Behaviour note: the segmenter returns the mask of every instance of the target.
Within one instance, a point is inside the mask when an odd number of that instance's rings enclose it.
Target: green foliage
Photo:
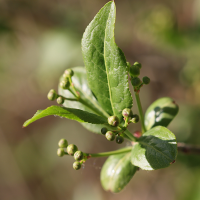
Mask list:
[[[44,110],[38,110],[32,118],[26,121],[23,125],[24,128],[33,122],[41,118],[51,115],[62,117],[78,121],[79,122],[86,122],[94,124],[106,124],[106,120],[103,118],[99,116],[92,113],[86,112],[88,111],[84,111],[77,109],[67,108],[56,106],[51,106]]]
[[[64,104],[61,106],[52,106],[44,110],[38,110],[35,115],[24,123],[24,127],[41,118],[51,115],[62,117],[77,121],[90,131],[104,135],[109,141],[113,141],[116,137],[116,143],[121,144],[125,138],[131,141],[132,146],[127,148],[114,151],[94,154],[80,152],[75,144],[68,145],[67,140],[61,139],[59,143],[58,156],[70,155],[74,155],[75,161],[72,167],[77,170],[81,168],[82,163],[86,162],[89,158],[93,157],[110,156],[105,163],[101,171],[101,182],[104,189],[114,192],[119,192],[127,185],[139,167],[144,170],[154,170],[167,167],[176,160],[177,152],[177,144],[175,135],[165,127],[173,120],[178,111],[178,107],[171,98],[166,97],[159,99],[152,104],[147,110],[144,118],[140,101],[139,96],[140,89],[143,84],[148,84],[151,80],[147,77],[143,77],[143,82],[137,77],[140,74],[141,64],[136,62],[132,65],[127,62],[123,52],[115,43],[114,32],[116,14],[116,10],[114,1],[110,1],[99,11],[86,29],[82,39],[82,50],[85,67],[76,67],[72,69],[67,69],[61,77],[57,95],[56,90],[52,90],[48,96],[51,101],[57,99],[58,104]],[[139,112],[139,117],[137,114],[133,114],[131,109],[133,102],[128,83],[128,70],[130,76]],[[129,133],[128,128],[129,123],[137,123],[140,119],[142,132],[137,135]],[[66,153],[63,148],[67,148]]]
[[[168,97],[164,97],[157,100],[150,105],[145,114],[145,126],[147,130],[148,130],[156,126],[160,126],[159,125],[167,127],[177,114],[179,109],[177,104],[174,101],[174,100]]]
[[[103,187],[106,191],[110,191],[116,193],[121,191],[128,183],[131,179],[135,173],[137,169],[138,168],[131,164],[130,159],[130,153],[126,153],[128,154],[124,154],[114,155],[109,157],[104,164],[102,168],[100,177],[101,183]]]
[[[177,144],[175,135],[165,127],[157,126],[159,127],[155,127],[143,134],[133,146],[131,154],[131,160],[132,164],[139,167],[144,170],[154,170],[163,168],[167,167],[176,159],[177,153]]]
[[[100,104],[110,115],[114,115],[118,117],[121,122],[122,118],[121,111],[125,108],[132,108],[132,98],[129,90],[128,83],[127,69],[126,60],[123,52],[119,49],[115,43],[114,38],[115,10],[115,6],[114,2],[108,2],[99,12],[92,21],[86,29],[82,41],[82,50],[84,61],[86,68],[89,85],[92,90],[97,98]]]

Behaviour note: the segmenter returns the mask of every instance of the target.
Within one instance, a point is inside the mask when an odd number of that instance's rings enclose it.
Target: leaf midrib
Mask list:
[[[113,103],[111,92],[110,82],[109,79],[107,66],[106,62],[105,49],[106,37],[106,33],[108,21],[109,17],[110,19],[111,10],[110,8],[109,16],[107,20],[105,32],[104,47],[104,60],[106,71],[107,78],[108,82],[108,87],[109,91],[110,101],[112,109],[112,110],[114,114],[115,115]],[[112,6],[111,7],[112,9]]]
[[[170,161],[171,161],[171,159],[163,153],[152,146],[147,144],[148,143],[143,142],[139,142],[140,144],[144,144],[143,145],[153,149],[157,152],[161,154],[165,157]]]

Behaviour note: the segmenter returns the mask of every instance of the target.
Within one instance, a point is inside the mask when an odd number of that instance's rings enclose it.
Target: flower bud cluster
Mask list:
[[[101,130],[101,132],[104,136],[105,134],[106,139],[110,141],[114,141],[116,138],[116,143],[121,144],[124,140],[125,139],[121,136],[120,135],[119,131],[110,131],[105,127],[104,126]]]
[[[47,95],[47,98],[52,101],[57,100],[57,103],[61,105],[64,103],[65,99],[63,96],[58,95],[54,89],[51,89]]]
[[[150,78],[146,76],[142,78],[142,79],[141,81],[139,77],[138,77],[140,74],[140,70],[142,67],[142,66],[139,62],[135,62],[133,65],[129,65],[131,64],[127,62],[128,70],[131,77],[131,82],[134,87],[135,91],[139,91],[139,90],[143,85],[144,84],[149,84],[150,82]]]
[[[131,109],[127,108],[125,108],[124,110],[123,108],[122,115],[124,117],[124,121],[125,121],[124,127],[127,127],[129,123],[137,123],[139,120],[139,116],[137,114],[133,114]],[[130,121],[129,119],[130,117]]]
[[[75,161],[73,164],[73,168],[76,170],[80,169],[82,165],[82,163],[84,163],[87,158],[87,154],[83,153],[82,151],[78,150],[78,147],[74,144],[69,144],[68,146],[68,141],[65,139],[61,139],[58,143],[59,149],[58,147],[57,154],[60,158],[61,157],[65,155],[69,155],[74,157]]]

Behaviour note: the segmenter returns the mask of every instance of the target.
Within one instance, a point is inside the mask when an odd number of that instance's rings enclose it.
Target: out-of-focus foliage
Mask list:
[[[48,91],[52,88],[56,89],[59,78],[66,68],[83,65],[81,50],[81,37],[86,27],[98,11],[107,1],[103,0],[83,0],[49,1],[1,0],[0,5],[0,105],[0,178],[0,199],[13,200],[22,200],[65,199],[74,200],[85,199],[110,200],[115,199],[166,200],[170,199],[183,200],[198,200],[200,196],[199,190],[200,182],[200,156],[192,156],[178,155],[176,163],[169,168],[151,172],[138,171],[126,189],[117,195],[111,194],[102,190],[99,179],[100,169],[105,159],[89,159],[82,170],[74,171],[72,167],[73,159],[69,158],[60,158],[56,157],[57,142],[62,138],[66,138],[71,143],[76,143],[80,150],[87,152],[97,152],[118,149],[118,145],[112,144],[100,135],[91,134],[79,124],[66,119],[51,117],[35,122],[32,126],[22,129],[23,122],[34,114],[37,109],[43,109],[52,104],[46,97]],[[200,0],[182,0],[178,1],[166,0],[161,1],[141,0],[115,0],[117,8],[116,28],[115,32],[117,45],[124,51],[127,60],[131,63],[138,61],[142,63],[141,77],[148,74],[152,82],[147,86],[141,88],[141,99],[144,111],[155,100],[160,97],[168,96],[174,99],[179,106],[180,110],[174,121],[170,124],[169,128],[176,136],[178,141],[189,143],[200,144],[200,60],[199,56],[200,48]],[[132,125],[132,133],[140,128],[136,125]],[[136,114],[138,109],[134,105],[133,110]]]

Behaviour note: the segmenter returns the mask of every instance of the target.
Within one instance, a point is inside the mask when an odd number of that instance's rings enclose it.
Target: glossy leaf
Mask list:
[[[168,97],[164,97],[157,100],[150,105],[145,114],[145,126],[147,130],[148,130],[156,126],[160,126],[159,125],[167,127],[177,114],[179,109],[177,104],[174,101],[174,100]]]
[[[125,153],[127,154],[123,154],[115,155],[111,156],[107,159],[102,168],[100,177],[102,186],[105,190],[110,191],[116,193],[121,191],[129,182],[135,173],[137,169],[138,168],[131,164],[130,159],[130,153]]]
[[[95,114],[84,111],[78,109],[66,108],[58,106],[51,106],[44,110],[38,110],[33,117],[25,122],[23,126],[25,127],[32,123],[33,122],[39,119],[47,116],[54,115],[78,121],[79,122],[86,122],[94,124],[106,124],[107,122],[105,119]]]
[[[101,116],[105,116],[105,120],[108,116],[108,115],[99,104],[89,87],[87,80],[85,67],[75,67],[74,69],[73,67],[74,75],[72,78],[72,81],[76,89],[80,94],[81,98],[86,102],[87,102],[88,106],[84,105],[81,103],[76,101],[72,101],[66,100],[65,101],[63,105],[65,107],[80,109],[88,112],[96,114]],[[83,126],[92,132],[96,133],[101,134],[101,128],[105,126],[105,125],[98,124],[82,123]],[[63,96],[67,98],[74,98],[74,96],[68,91],[70,90],[65,90],[60,87],[58,87],[58,93]],[[63,78],[64,77],[61,77],[61,81]],[[96,112],[94,112],[94,110],[95,108]],[[94,108],[94,109],[93,110],[90,108]]]
[[[110,115],[114,115],[118,116],[121,121],[122,119],[121,111],[125,108],[132,108],[132,98],[129,90],[128,83],[126,60],[123,52],[119,49],[115,43],[114,38],[115,9],[115,4],[113,1],[107,3],[98,13],[86,29],[82,41],[82,49],[83,57],[86,68],[89,85],[91,89],[94,93],[98,100],[100,104]]]
[[[132,164],[139,167],[144,170],[154,170],[163,168],[167,167],[176,159],[177,153],[177,144],[175,135],[170,131],[166,128],[161,126],[157,126],[144,133],[133,146],[133,148],[131,154],[131,160]]]

